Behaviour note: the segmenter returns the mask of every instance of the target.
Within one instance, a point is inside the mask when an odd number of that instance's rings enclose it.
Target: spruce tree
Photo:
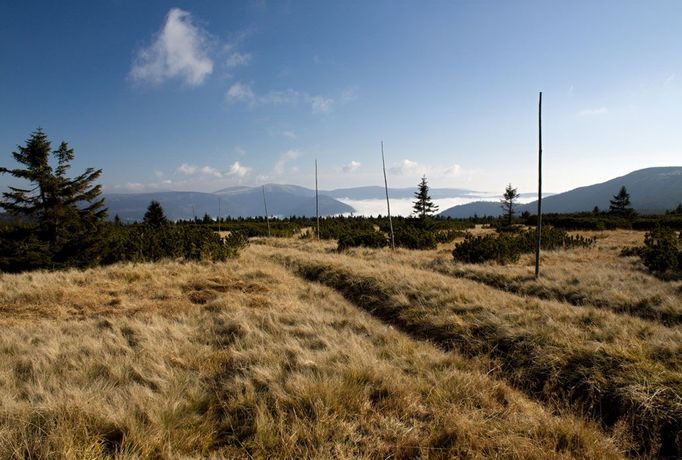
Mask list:
[[[503,195],[502,201],[500,199],[501,206],[504,211],[504,213],[507,217],[507,225],[511,227],[513,220],[515,202],[520,196],[516,188],[513,188],[511,184],[508,184]]]
[[[610,213],[627,217],[633,216],[635,213],[631,206],[630,196],[625,187],[626,186],[622,186],[618,193],[610,200],[610,204],[609,211]]]
[[[414,214],[421,219],[425,219],[435,214],[438,210],[438,206],[433,203],[429,195],[429,188],[427,182],[426,176],[423,176],[418,186],[418,190],[414,193],[415,199],[413,206]]]
[[[144,216],[143,223],[150,226],[155,227],[159,227],[168,223],[168,221],[161,205],[158,201],[150,201],[150,203]]]
[[[51,143],[40,128],[31,134],[25,146],[18,146],[18,150],[12,153],[14,160],[23,167],[12,169],[0,167],[0,173],[8,174],[28,184],[22,187],[10,186],[9,191],[3,193],[4,200],[0,204],[4,210],[22,220],[32,235],[24,244],[31,245],[31,252],[41,251],[44,266],[50,267],[91,265],[96,259],[104,237],[102,225],[107,213],[101,193],[101,186],[93,184],[101,175],[101,169],[89,168],[76,177],[66,176],[75,152],[63,141],[57,150],[51,151]]]

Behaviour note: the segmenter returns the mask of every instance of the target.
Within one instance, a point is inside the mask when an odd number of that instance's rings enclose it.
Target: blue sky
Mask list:
[[[382,184],[379,142],[384,140],[390,186],[413,186],[424,173],[432,185],[500,192],[509,181],[524,191],[534,191],[537,144],[537,93],[542,89],[544,110],[545,190],[556,192],[608,179],[643,167],[681,164],[682,152],[682,3],[673,1],[525,1],[436,1],[308,1],[97,1],[3,2],[0,6],[0,164],[11,166],[10,152],[40,125],[55,143],[66,139],[76,151],[75,167],[101,167],[106,191],[179,190],[210,191],[233,185],[256,185],[269,182],[314,186],[313,161],[319,159],[321,189]]]

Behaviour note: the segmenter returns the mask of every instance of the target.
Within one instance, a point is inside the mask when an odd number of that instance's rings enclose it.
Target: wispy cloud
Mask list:
[[[242,165],[239,161],[235,161],[226,171],[222,171],[217,168],[208,165],[204,166],[198,166],[184,163],[179,166],[176,171],[180,174],[186,176],[196,176],[222,178],[232,176],[243,178],[249,174],[252,168]]]
[[[209,38],[207,32],[194,24],[190,13],[177,8],[172,8],[166,16],[165,23],[148,47],[139,50],[129,74],[130,78],[136,81],[158,84],[170,79],[177,78],[192,86],[200,85],[213,70],[213,61],[208,55]]]
[[[462,167],[458,164],[453,164],[449,166],[435,165],[428,165],[404,158],[399,164],[395,165],[388,170],[394,175],[418,177],[424,175],[436,177],[451,177],[460,176],[462,173]]]
[[[674,73],[671,73],[665,78],[664,83],[665,86],[669,85],[675,81],[677,76],[676,77],[676,73],[672,72]]]
[[[320,95],[313,95],[290,88],[283,90],[277,90],[260,94],[254,91],[250,84],[242,82],[234,82],[226,92],[226,99],[228,103],[245,103],[252,107],[263,106],[275,106],[304,104],[309,106],[312,112],[316,114],[325,114],[333,111],[337,101],[331,97]],[[341,101],[345,103],[351,100],[354,96],[348,92]]]
[[[295,132],[287,130],[285,130],[281,132],[281,134],[282,136],[293,140],[297,139],[297,136]]]
[[[393,174],[398,175],[408,175],[412,176],[417,175],[423,175],[428,172],[428,168],[424,165],[419,164],[418,162],[407,159],[403,159],[399,164],[392,167],[388,170]]]
[[[327,113],[333,110],[334,103],[334,99],[328,98],[321,96],[312,96],[310,100],[312,107],[313,113]]]
[[[255,98],[255,96],[249,85],[239,82],[238,82],[231,85],[226,94],[226,96],[229,100],[236,101],[243,101],[252,102]]]
[[[286,166],[289,162],[298,158],[301,156],[301,153],[297,150],[290,149],[279,156],[278,160],[275,165],[273,169],[274,175],[281,175],[285,173]]]
[[[241,165],[239,161],[235,161],[230,167],[227,172],[227,176],[236,176],[240,178],[246,177],[250,172],[251,168]]]
[[[252,61],[252,55],[248,53],[232,52],[225,61],[225,65],[229,68],[234,68],[247,65]]]
[[[351,162],[343,166],[342,167],[342,171],[345,173],[351,173],[357,170],[361,167],[361,163],[359,161],[353,160]]]
[[[605,114],[609,112],[608,108],[604,107],[601,107],[597,108],[593,108],[580,110],[578,113],[579,116],[589,116]]]

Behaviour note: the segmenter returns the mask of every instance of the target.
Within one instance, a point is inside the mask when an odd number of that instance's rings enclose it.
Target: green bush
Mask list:
[[[517,261],[521,254],[535,252],[537,233],[533,230],[515,234],[505,233],[497,235],[472,236],[467,234],[464,241],[455,245],[452,254],[456,260],[468,263],[480,263],[492,260],[498,263],[502,264]],[[594,243],[594,239],[581,236],[571,236],[564,230],[551,227],[545,227],[542,232],[541,249],[546,250],[554,250],[563,248],[584,247],[590,248]]]
[[[357,231],[344,234],[338,239],[337,250],[340,251],[353,247],[360,247],[379,248],[386,247],[389,243],[387,237],[382,233],[374,231]]]
[[[464,241],[457,244],[453,250],[453,256],[456,260],[468,263],[481,263],[492,260],[502,264],[518,260],[520,253],[514,243],[514,237],[505,234],[498,236],[490,234],[481,236],[467,235]]]
[[[456,239],[464,237],[469,234],[465,231],[457,230],[446,230],[444,231],[439,231],[435,233],[435,238],[437,243],[441,244],[450,243]]]
[[[667,227],[657,227],[645,235],[645,239],[644,246],[641,251],[642,262],[651,272],[660,273],[672,272],[682,267],[680,260],[682,257],[682,253],[679,249],[679,239],[673,230]]]
[[[436,232],[421,229],[409,226],[403,226],[395,230],[394,234],[396,247],[400,247],[408,249],[435,249],[437,246]]]
[[[239,233],[234,232],[225,238],[221,237],[209,228],[201,226],[179,225],[168,224],[156,227],[147,225],[112,226],[109,236],[109,243],[103,258],[102,263],[113,263],[121,261],[148,262],[166,259],[202,260],[222,261],[230,257],[235,257],[248,243],[248,239]]]

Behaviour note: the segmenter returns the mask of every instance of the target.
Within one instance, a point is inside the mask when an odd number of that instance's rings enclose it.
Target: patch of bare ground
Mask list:
[[[188,264],[172,263],[121,265],[84,271],[0,275],[0,454],[1,458],[265,458],[390,458],[504,457],[509,458],[617,458],[631,446],[626,424],[607,435],[594,424],[564,412],[553,413],[476,366],[473,361],[414,339],[372,317],[329,288],[302,280],[269,259],[273,252],[284,251],[305,258],[301,252],[260,245],[249,248],[239,260],[220,264]],[[321,244],[319,257],[329,257]]]

